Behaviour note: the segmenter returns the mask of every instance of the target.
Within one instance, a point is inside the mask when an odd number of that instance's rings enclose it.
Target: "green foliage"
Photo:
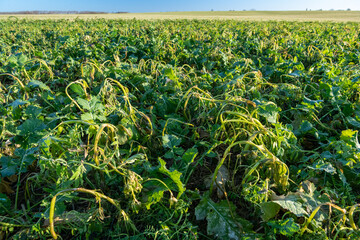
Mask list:
[[[277,122],[278,114],[281,110],[281,109],[277,107],[274,103],[270,102],[263,104],[258,106],[259,110],[259,114],[267,119],[267,121],[271,123],[275,123]]]
[[[10,199],[4,194],[2,193],[0,193],[0,212],[3,216],[4,215],[10,210],[7,209],[10,209],[12,204],[11,203]]]
[[[236,209],[235,205],[226,201],[221,201],[220,203],[216,203],[206,196],[204,196],[195,210],[196,220],[207,220],[207,234],[216,236],[219,239],[241,239],[244,232],[251,232],[252,224],[246,220],[236,215],[235,209]]]
[[[139,20],[30,20],[12,18],[1,21],[0,53],[0,239],[40,239],[61,237],[67,239],[197,239],[205,238],[236,239],[357,239],[359,222],[358,211],[360,180],[360,148],[358,133],[360,129],[359,28],[355,23],[252,22],[196,20],[143,21]]]
[[[159,157],[160,166],[158,170],[159,172],[168,176],[174,182],[177,187],[178,192],[179,192],[178,197],[179,199],[181,195],[185,190],[185,188],[183,184],[180,179],[181,175],[181,173],[180,172],[176,170],[170,171],[166,168],[166,162],[160,158]]]
[[[284,220],[273,221],[269,221],[267,224],[272,228],[274,234],[280,234],[289,237],[293,236],[297,231],[298,233],[300,229],[300,225],[296,223],[295,223],[293,218],[288,218]]]
[[[105,108],[98,98],[94,97],[92,97],[90,101],[80,98],[77,99],[77,101],[82,108],[88,111],[81,115],[81,120],[93,122],[100,121],[106,121],[105,112]]]

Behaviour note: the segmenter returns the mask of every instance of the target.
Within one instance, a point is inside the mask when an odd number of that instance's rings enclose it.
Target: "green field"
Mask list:
[[[134,19],[132,18],[141,19],[192,19],[237,20],[275,21],[323,21],[346,22],[350,21],[353,22],[360,22],[360,11],[203,11],[201,12],[172,12],[150,13],[101,14],[85,14],[75,15],[71,14],[67,15],[60,15],[56,14],[50,15],[12,15],[19,18],[42,19],[72,19],[76,18],[87,19],[99,18],[112,19]],[[9,15],[0,15],[0,19],[9,17]]]
[[[279,20],[275,12],[203,12],[199,13],[173,13],[171,17],[190,18],[212,18],[207,20],[191,19],[164,20],[169,14],[116,15],[115,17],[152,16],[163,20],[115,19],[83,19],[66,16],[73,20],[55,19],[4,18],[0,23],[0,239],[280,239],[360,239],[359,223],[360,185],[360,147],[358,136],[360,125],[360,24],[355,22],[311,22],[214,20],[233,14],[235,19],[258,18],[255,14]],[[356,12],[315,12],[317,19],[344,18],[354,14],[350,21],[355,21]],[[303,12],[286,12],[288,20],[302,16],[307,21],[316,19]]]

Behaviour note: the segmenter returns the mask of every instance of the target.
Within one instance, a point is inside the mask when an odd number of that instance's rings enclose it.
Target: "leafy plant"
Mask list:
[[[309,22],[241,22],[234,20],[112,20],[108,19],[40,20],[11,18],[1,20],[0,53],[0,238],[11,239],[77,238],[82,239],[199,239],[203,238],[234,239],[359,239],[359,227],[360,148],[358,134],[360,127],[359,28],[357,23]]]

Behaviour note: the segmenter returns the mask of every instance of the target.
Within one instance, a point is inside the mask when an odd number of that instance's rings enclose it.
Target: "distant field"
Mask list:
[[[204,11],[202,12],[173,12],[151,13],[139,13],[105,14],[73,14],[33,15],[12,15],[19,18],[44,19],[72,19],[77,18],[86,19],[95,18],[118,19],[134,19],[132,18],[141,19],[226,19],[249,20],[266,21],[270,20],[281,21],[325,21],[346,22],[350,21],[355,22],[360,22],[360,11]],[[0,15],[0,19],[12,17],[11,15]]]

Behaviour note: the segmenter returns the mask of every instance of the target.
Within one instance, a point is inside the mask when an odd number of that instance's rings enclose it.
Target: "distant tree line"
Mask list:
[[[93,11],[18,11],[14,12],[0,12],[0,14],[6,15],[13,14],[106,14],[109,12]],[[128,13],[126,12],[115,12],[118,13]]]

